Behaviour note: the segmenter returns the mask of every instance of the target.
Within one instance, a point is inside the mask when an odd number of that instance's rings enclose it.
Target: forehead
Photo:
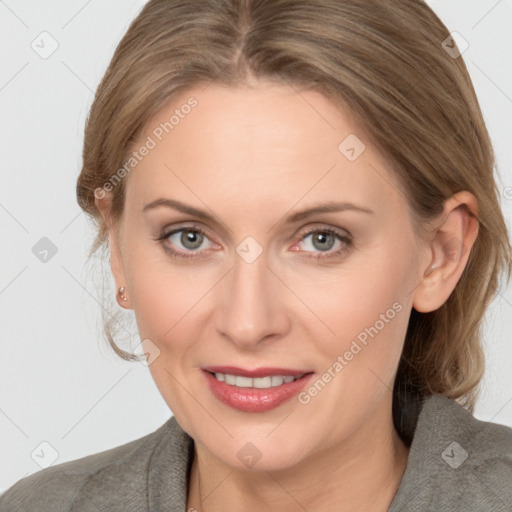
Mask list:
[[[345,199],[384,209],[401,198],[388,162],[371,144],[355,118],[319,92],[261,81],[256,86],[232,88],[212,84],[191,88],[178,94],[148,122],[139,141],[140,145],[151,138],[153,147],[129,175],[127,194],[141,206],[159,194],[178,195],[197,203],[199,198],[207,204],[228,203],[249,213],[249,199],[255,210],[260,212],[262,207],[287,210],[300,201],[302,207],[322,199],[334,200]]]

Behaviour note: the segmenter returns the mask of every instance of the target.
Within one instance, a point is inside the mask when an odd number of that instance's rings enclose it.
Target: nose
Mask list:
[[[216,298],[216,327],[221,336],[226,337],[233,343],[244,349],[258,349],[263,343],[280,338],[288,331],[290,324],[286,308],[286,288],[282,282],[269,267],[264,251],[255,261],[249,263],[236,254],[233,267],[227,276],[223,279]]]

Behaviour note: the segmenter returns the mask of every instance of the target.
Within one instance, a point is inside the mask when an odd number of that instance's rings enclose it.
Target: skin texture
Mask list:
[[[469,192],[460,192],[448,200],[427,242],[421,243],[414,229],[410,209],[386,159],[373,147],[354,119],[319,93],[260,81],[249,87],[227,88],[213,84],[191,89],[176,97],[149,122],[140,143],[192,95],[199,103],[127,176],[126,202],[118,233],[109,219],[109,196],[95,201],[110,229],[111,264],[117,287],[126,286],[124,307],[134,310],[141,339],[149,339],[159,353],[149,368],[159,390],[183,429],[196,441],[187,506],[202,511],[322,510],[385,511],[393,499],[407,462],[408,450],[396,433],[391,417],[392,389],[412,306],[420,312],[436,310],[446,301],[460,277],[470,252],[454,257],[453,240],[470,250],[478,232],[476,199]],[[237,411],[216,400],[207,387],[200,367],[218,365],[301,368],[322,375],[366,328],[374,325],[395,303],[402,307],[307,405],[294,398],[271,411],[255,413]],[[332,200],[351,202],[372,210],[372,214],[350,211],[323,213],[286,225],[286,215]],[[143,206],[161,197],[178,200],[214,215],[215,223],[162,206],[142,213]],[[207,232],[191,243],[180,232],[162,242],[178,251],[197,255],[189,258],[173,258],[155,238],[173,229],[190,227],[192,223]],[[353,162],[337,146],[352,133],[367,147]],[[264,252],[250,264],[235,250],[250,235]],[[236,454],[250,441],[262,458],[250,469]],[[317,234],[327,227],[352,236],[350,246],[334,237],[323,243]],[[314,228],[319,232],[303,237],[305,231]]]

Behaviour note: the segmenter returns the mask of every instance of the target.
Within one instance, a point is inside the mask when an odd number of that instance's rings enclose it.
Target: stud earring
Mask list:
[[[119,289],[119,293],[120,295],[122,300],[124,301],[128,300],[127,299],[124,294],[125,290],[125,287],[120,287]]]

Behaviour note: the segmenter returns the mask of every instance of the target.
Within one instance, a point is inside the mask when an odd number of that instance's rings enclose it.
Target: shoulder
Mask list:
[[[112,496],[112,490],[118,496],[125,496],[137,510],[145,510],[147,501],[145,497],[146,489],[147,470],[151,457],[169,433],[176,429],[177,424],[173,416],[164,425],[146,436],[108,450],[46,468],[18,481],[0,496],[0,512],[51,510],[57,512],[71,510],[74,503],[81,501],[85,503],[79,510],[106,510],[104,500]],[[141,500],[140,507],[137,506],[137,500]]]
[[[417,423],[406,469],[396,499],[396,507],[389,510],[459,510],[512,511],[512,428],[500,424],[479,420],[453,399],[438,394],[427,398],[424,403]],[[411,508],[411,500],[417,504],[417,508]]]
[[[443,449],[442,456],[443,460],[447,460],[448,466],[467,467],[475,470],[485,468],[495,463],[504,465],[512,469],[512,428],[501,424],[477,419],[466,409],[454,400],[442,395],[433,395],[425,402],[422,426],[423,435],[427,429],[431,430],[429,439],[444,442],[451,440],[452,446],[448,445],[445,453]],[[450,456],[457,460],[450,463]]]
[[[447,445],[441,453],[441,458],[446,464],[447,482],[445,486],[452,485],[453,501],[462,506],[478,507],[478,510],[508,511],[512,510],[512,444],[512,428],[501,424],[479,420],[456,402],[443,396],[437,399],[446,404],[444,408],[445,412],[439,426],[446,429],[447,434],[439,438]]]

